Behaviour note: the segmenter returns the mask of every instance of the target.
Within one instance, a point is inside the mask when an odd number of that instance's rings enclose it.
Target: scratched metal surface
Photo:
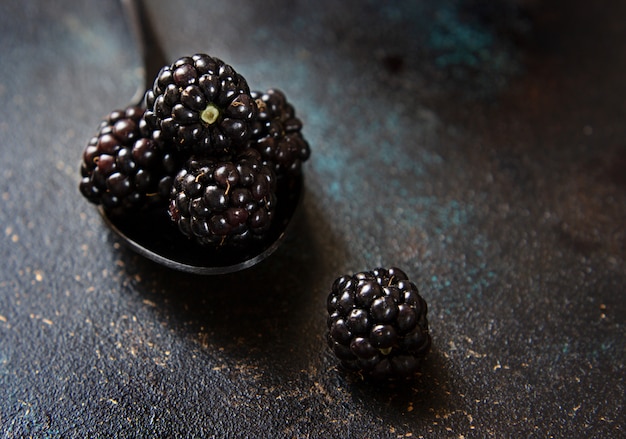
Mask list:
[[[140,82],[136,50],[117,3],[93,0],[25,1],[0,3],[0,191],[2,198],[0,241],[0,437],[466,437],[621,437],[625,436],[626,211],[626,34],[623,5],[608,2],[466,1],[383,2],[367,1],[184,2],[150,1],[150,7],[169,57],[208,51],[233,65],[257,89],[280,87],[302,117],[313,154],[305,166],[306,196],[285,244],[271,258],[244,272],[220,277],[201,277],[165,270],[123,248],[77,191],[78,165],[84,145],[104,114],[125,104]],[[418,378],[404,385],[373,385],[341,374],[325,345],[325,297],[336,276],[381,265],[398,265],[410,274],[428,303],[434,347]]]

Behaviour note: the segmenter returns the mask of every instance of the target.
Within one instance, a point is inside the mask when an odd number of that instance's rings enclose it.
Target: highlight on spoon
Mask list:
[[[142,81],[135,94],[130,101],[132,105],[143,103],[145,91],[152,85],[152,82],[161,68],[169,63],[162,45],[158,37],[143,0],[121,0],[124,13],[133,36],[141,62],[142,72]]]

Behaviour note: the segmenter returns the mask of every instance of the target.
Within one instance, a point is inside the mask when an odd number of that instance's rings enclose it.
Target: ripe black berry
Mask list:
[[[83,152],[81,167],[81,179],[79,188],[83,196],[93,203],[102,205],[106,210],[124,212],[168,199],[172,179],[179,167],[174,153],[164,153],[155,140],[147,138],[141,127],[144,110],[138,107],[132,106],[125,109],[111,112],[101,123],[95,136],[90,139]]]
[[[328,317],[327,343],[345,369],[375,378],[383,379],[409,377],[417,372],[421,362],[430,349],[431,341],[427,318],[427,305],[415,285],[402,270],[395,268],[379,268],[372,270],[338,277],[333,284],[327,302]]]
[[[256,102],[259,111],[256,121],[253,126],[251,145],[261,153],[263,159],[274,164],[277,177],[286,174],[295,174],[300,172],[302,163],[310,157],[310,148],[308,143],[301,134],[302,122],[295,115],[294,107],[286,99],[284,93],[276,89],[271,89],[263,93],[254,90],[251,95]]]
[[[172,186],[169,209],[170,216],[183,234],[201,244],[222,247],[236,246],[254,240],[262,239],[270,227],[274,214],[276,202],[276,178],[272,168],[263,162],[258,151],[248,148],[231,160],[210,157],[189,159],[185,166],[177,175]]]
[[[253,122],[257,115],[257,105],[252,97],[246,80],[229,65],[218,59],[205,54],[197,54],[190,57],[181,57],[171,65],[163,67],[154,81],[152,89],[147,91],[146,96],[147,109],[145,117],[148,126],[159,133],[164,142],[189,155],[220,155],[240,151],[246,144],[251,134]]]

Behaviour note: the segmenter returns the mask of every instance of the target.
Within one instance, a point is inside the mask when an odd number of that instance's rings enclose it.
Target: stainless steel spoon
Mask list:
[[[189,240],[180,233],[169,219],[165,209],[153,210],[125,216],[113,216],[100,207],[99,211],[105,222],[119,237],[122,241],[139,254],[169,268],[190,273],[209,275],[224,274],[249,268],[271,255],[280,245],[293,216],[299,204],[303,190],[303,177],[299,175],[295,177],[278,179],[277,198],[277,207],[271,228],[263,240],[254,242],[244,248],[216,249],[201,246]],[[142,101],[145,91],[152,86],[152,81],[163,66],[168,64],[163,50],[153,29],[142,0],[122,0],[123,6],[136,40],[142,59],[144,70],[144,82],[133,99],[134,104]]]

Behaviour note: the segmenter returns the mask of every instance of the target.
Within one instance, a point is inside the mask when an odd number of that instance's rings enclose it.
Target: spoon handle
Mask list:
[[[142,60],[142,67],[143,81],[132,100],[133,105],[141,104],[143,100],[145,92],[151,87],[154,80],[162,67],[169,64],[165,55],[165,52],[151,21],[144,0],[121,0],[128,23],[134,35],[138,50]]]

